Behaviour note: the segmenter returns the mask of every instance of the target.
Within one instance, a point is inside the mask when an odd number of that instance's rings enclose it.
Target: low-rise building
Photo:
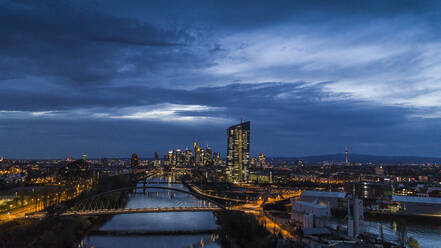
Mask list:
[[[327,206],[320,205],[316,203],[311,202],[299,201],[292,201],[291,220],[297,222],[302,223],[302,229],[309,228],[313,228],[324,227],[328,224],[327,222],[330,215],[330,208]]]
[[[340,209],[345,208],[346,204],[346,193],[342,192],[336,192],[318,191],[308,190],[302,192],[300,198],[301,201],[314,202],[315,202],[320,205],[329,207],[332,209]]]

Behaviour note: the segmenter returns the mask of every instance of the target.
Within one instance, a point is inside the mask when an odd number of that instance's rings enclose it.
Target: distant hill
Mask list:
[[[441,158],[431,157],[405,156],[381,156],[361,154],[350,154],[349,157],[350,162],[357,163],[366,163],[389,164],[411,164],[434,163],[441,163]],[[280,158],[282,157],[274,158],[270,158],[270,160],[277,161],[289,161],[302,160],[305,164],[313,163],[317,163],[325,161],[337,163],[345,161],[345,154],[341,153],[342,154],[315,155],[317,156],[292,157]]]

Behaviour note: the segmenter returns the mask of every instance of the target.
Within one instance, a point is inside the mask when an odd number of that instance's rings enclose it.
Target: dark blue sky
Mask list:
[[[252,120],[251,150],[253,154],[264,152],[271,156],[297,156],[343,152],[346,145],[356,154],[441,156],[441,4],[437,1],[331,1],[327,0],[315,1],[191,1],[99,0],[93,1],[17,0],[0,2],[0,154],[17,158],[50,158],[63,157],[70,152],[75,158],[84,153],[91,157],[128,157],[133,151],[142,157],[152,157],[155,151],[164,154],[170,149],[190,147],[194,138],[224,154],[226,149],[226,128],[242,120]]]

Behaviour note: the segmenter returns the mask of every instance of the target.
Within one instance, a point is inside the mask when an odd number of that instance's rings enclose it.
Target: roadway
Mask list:
[[[41,210],[40,208],[36,208],[34,204],[33,203],[31,207],[30,205],[23,207],[19,208],[11,211],[7,213],[0,214],[0,221],[8,221],[16,219],[25,217],[26,213],[36,212],[37,211]]]
[[[43,204],[43,200],[38,200],[37,204],[33,203],[31,203],[25,206],[9,211],[10,212],[0,214],[0,221],[10,221],[18,218],[22,218],[26,216],[26,214],[32,213],[40,211],[44,209]],[[48,202],[52,201],[53,202],[63,202],[71,199],[75,197],[81,193],[78,192],[71,196],[67,196],[65,195],[59,198],[53,195],[49,198],[47,200]]]

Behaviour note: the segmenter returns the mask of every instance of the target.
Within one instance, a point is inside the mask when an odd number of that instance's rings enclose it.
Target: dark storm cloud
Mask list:
[[[164,103],[187,105],[201,105],[224,109],[218,113],[237,120],[241,118],[257,120],[263,123],[269,122],[281,128],[289,128],[293,123],[296,129],[301,129],[337,127],[375,127],[385,125],[392,125],[397,122],[401,122],[409,112],[400,108],[372,106],[360,101],[349,101],[327,100],[332,96],[322,91],[322,85],[327,83],[309,86],[305,83],[298,83],[270,83],[248,84],[233,84],[216,87],[203,87],[190,90],[155,88],[141,86],[135,87],[98,87],[94,89],[88,89],[74,94],[67,92],[61,95],[57,92],[50,94],[43,94],[39,92],[25,92],[6,90],[0,91],[0,104],[4,110],[13,111],[62,111],[67,112],[82,109],[98,108],[103,110],[136,106],[154,105]],[[198,114],[193,111],[186,114]],[[379,119],[371,118],[378,115]]]
[[[74,8],[66,1],[43,1],[39,4],[35,4],[25,1],[13,1],[4,5],[0,17],[2,25],[0,44],[0,49],[2,56],[0,60],[0,74],[5,75],[2,79],[9,79],[14,77],[37,76],[42,77],[54,76],[56,83],[67,82],[76,85],[87,85],[99,83],[107,83],[111,80],[124,75],[136,74],[136,67],[143,67],[143,71],[159,67],[161,63],[173,60],[174,55],[168,50],[174,47],[181,48],[193,38],[184,30],[180,30],[175,27],[162,28],[143,22],[128,18],[119,18],[99,14],[93,10]],[[134,70],[125,70],[124,66],[133,62]],[[162,58],[153,61],[149,59],[158,56],[158,52]]]
[[[111,153],[108,149],[118,149],[119,154],[144,147],[139,153],[149,157],[147,150],[154,151],[149,142],[155,142],[158,151],[164,151],[171,147],[184,147],[195,137],[211,144],[223,153],[225,143],[224,136],[224,129],[242,118],[252,120],[254,152],[265,151],[280,155],[279,145],[291,144],[283,150],[294,154],[304,153],[298,140],[303,144],[315,143],[326,144],[322,149],[317,148],[317,152],[324,152],[331,147],[337,150],[347,142],[362,147],[366,145],[351,141],[355,136],[359,140],[382,143],[389,139],[396,140],[400,137],[399,133],[411,129],[405,122],[409,111],[400,108],[373,106],[361,101],[349,101],[329,100],[327,95],[322,92],[320,86],[307,86],[304,82],[294,83],[235,84],[219,87],[207,87],[190,90],[172,90],[148,88],[120,88],[111,90],[107,88],[95,95],[111,95],[125,104],[113,104],[103,101],[84,101],[84,99],[77,101],[78,105],[70,104],[73,112],[77,108],[87,109],[94,106],[106,111],[112,116],[114,108],[147,104],[142,97],[149,98],[149,105],[166,102],[174,104],[190,105],[197,104],[214,107],[220,109],[208,112],[178,112],[184,116],[209,116],[228,119],[231,121],[214,124],[202,124],[207,130],[201,129],[201,123],[194,123],[190,125],[183,125],[155,120],[121,120],[104,118],[90,118],[89,114],[71,121],[65,119],[74,113],[65,108],[62,117],[37,118],[20,120],[16,118],[2,120],[1,132],[5,135],[12,133],[20,133],[31,144],[43,136],[50,137],[55,147],[65,139],[70,139],[69,145],[60,146],[66,151],[82,154],[75,146],[79,146],[95,154],[105,155]],[[32,132],[25,131],[27,126],[33,126]],[[48,106],[40,111],[48,111],[53,106]],[[293,144],[287,137],[297,140]],[[101,142],[106,145],[93,145]],[[15,126],[13,130],[7,127]],[[375,136],[381,133],[382,137]],[[374,136],[375,142],[370,138]],[[89,145],[84,144],[87,140]],[[111,146],[106,142],[111,142]]]
[[[346,1],[310,0],[293,1],[287,0],[271,2],[260,0],[255,0],[235,1],[231,0],[223,1],[206,1],[202,0],[192,1],[169,1],[171,0],[151,2],[139,0],[124,2],[114,0],[106,1],[98,1],[98,5],[107,11],[112,12],[118,12],[118,15],[126,15],[135,16],[139,18],[154,19],[163,19],[173,18],[177,21],[184,20],[187,22],[202,22],[212,24],[216,26],[225,26],[235,29],[252,28],[258,26],[270,25],[289,20],[303,21],[308,23],[312,22],[333,21],[334,19],[347,20],[346,25],[352,25],[357,23],[350,23],[348,18],[355,19],[378,18],[395,16],[404,14],[417,15],[429,20],[431,16],[425,14],[435,13],[439,9],[439,5],[437,1],[426,1],[422,4],[418,1],[411,0],[403,1]]]

